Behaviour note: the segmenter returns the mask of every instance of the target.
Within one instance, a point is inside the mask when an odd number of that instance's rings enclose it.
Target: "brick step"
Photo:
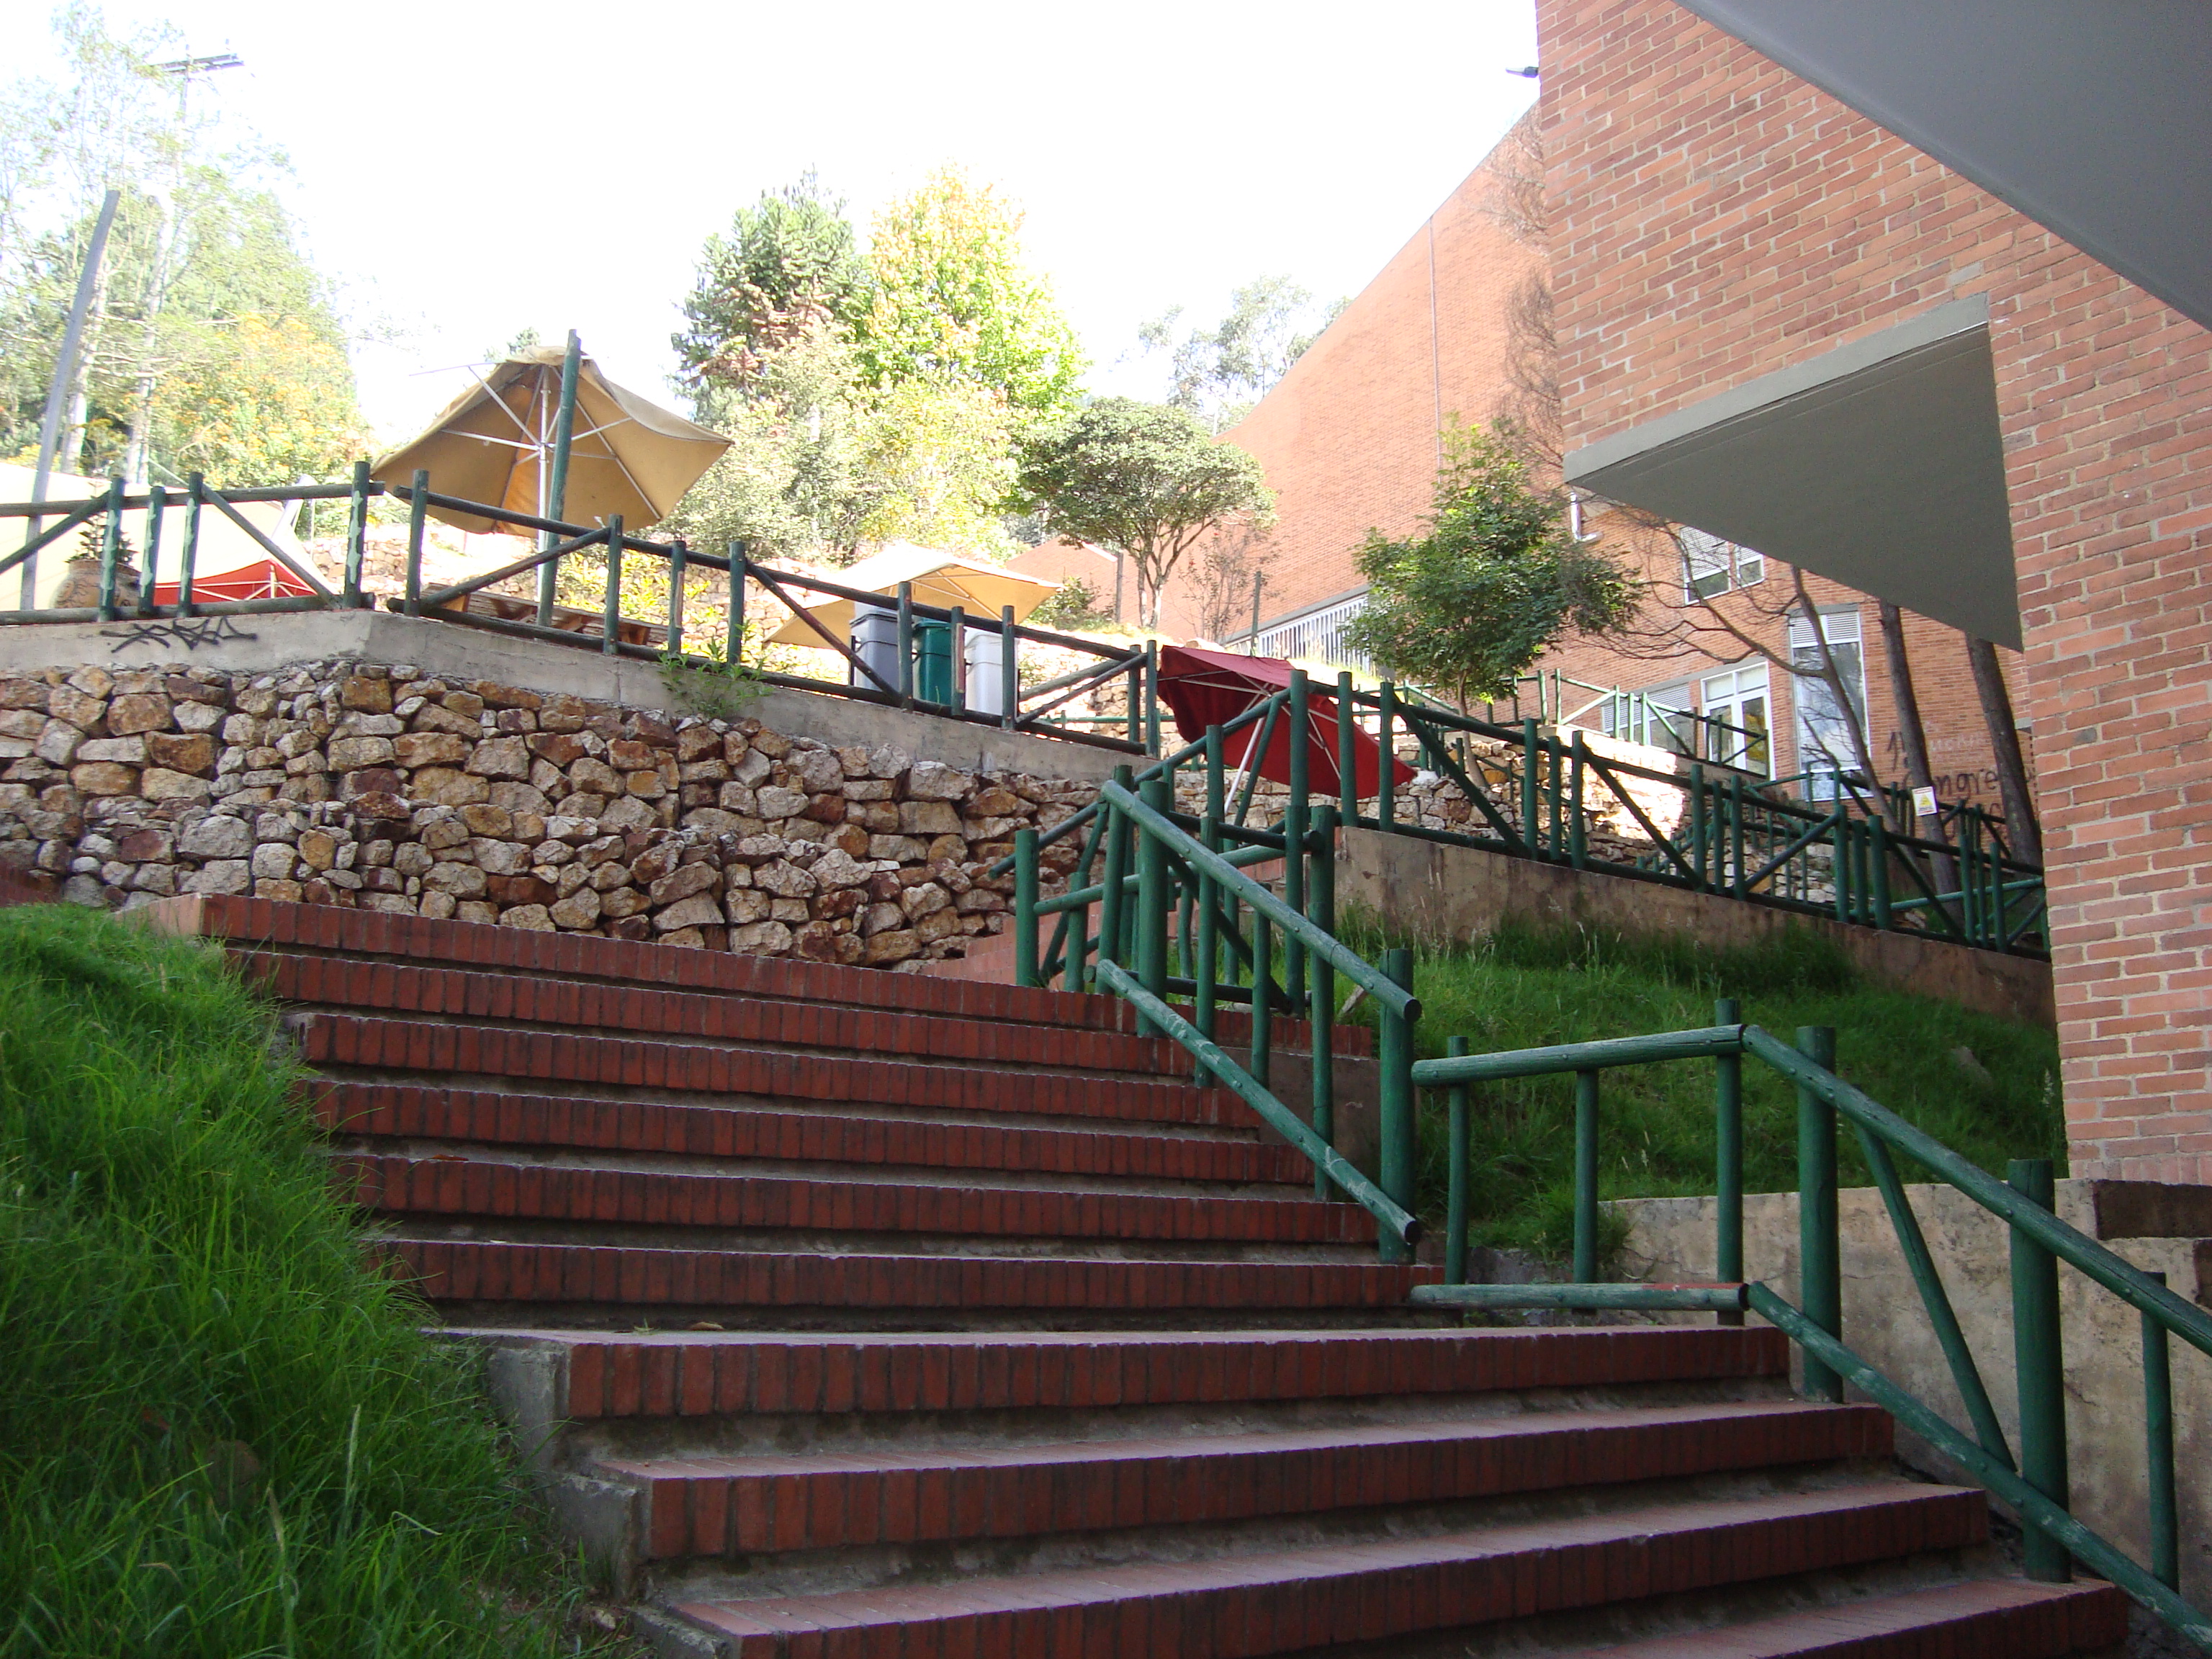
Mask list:
[[[1134,1073],[1147,1078],[1190,1075],[1188,1055],[1173,1042],[1105,1031],[1073,1030],[796,1001],[761,1000],[612,983],[235,948],[232,957],[266,993],[288,1003],[544,1028],[574,1028],[684,1041],[1014,1066],[1089,1074]]]
[[[454,1073],[793,1101],[813,1101],[1188,1125],[1255,1127],[1257,1116],[1226,1091],[1128,1078],[1109,1079],[757,1049],[310,1012],[293,1017],[307,1064],[417,1073]]]
[[[664,1333],[620,1334],[569,1330],[455,1330],[494,1344],[493,1370],[517,1415],[532,1421],[592,1423],[631,1419],[932,1411],[1073,1410],[1446,1395],[1788,1377],[1788,1340],[1771,1328],[1680,1327],[1358,1332],[1273,1331],[1245,1334],[981,1333],[972,1334]]]
[[[984,1656],[1175,1655],[1179,1659],[1229,1659],[1395,1638],[1970,1547],[1986,1538],[1987,1505],[1980,1492],[1888,1481],[1808,1492],[1672,1504],[1426,1536],[1172,1562],[1158,1561],[808,1595],[685,1601],[669,1610],[719,1641],[728,1659],[984,1659]]]
[[[1402,1307],[1413,1285],[1437,1279],[1434,1267],[1346,1262],[1245,1262],[732,1251],[388,1237],[379,1247],[434,1302],[553,1303],[627,1308],[824,1309],[922,1310],[1395,1310]]]
[[[138,913],[146,922],[169,932],[232,941],[259,948],[331,952],[349,957],[392,957],[415,964],[445,963],[494,972],[568,980],[596,980],[758,999],[773,999],[1060,1029],[1134,1033],[1134,1012],[1117,998],[948,980],[860,968],[382,913],[218,895],[191,895],[161,900]]]
[[[1576,1659],[1954,1659],[1986,1655],[1991,1659],[2052,1659],[2118,1648],[2128,1637],[2127,1599],[2117,1588],[2103,1583],[2043,1584],[2010,1578],[1986,1578],[1890,1595],[1878,1595],[1748,1622],[1581,1651]]]
[[[656,1226],[823,1231],[1092,1240],[1372,1244],[1377,1236],[1374,1219],[1358,1206],[1301,1197],[1272,1198],[1219,1194],[1185,1196],[781,1174],[711,1173],[578,1167],[456,1156],[422,1158],[349,1152],[338,1157],[361,1207],[391,1213],[462,1216]]]
[[[586,1473],[634,1486],[646,1500],[639,1555],[660,1559],[781,1551],[997,1538],[1160,1525],[1216,1524],[1255,1517],[1449,1501],[1889,1455],[1891,1419],[1877,1408],[1778,1401],[1638,1409],[1534,1412],[1500,1417],[963,1449],[858,1449],[777,1455],[699,1455],[594,1460]]]
[[[1310,1183],[1311,1165],[1294,1148],[1260,1142],[1244,1131],[1170,1133],[943,1121],[396,1085],[345,1082],[323,1085],[318,1110],[332,1131],[349,1135],[684,1155],[1261,1185]]]

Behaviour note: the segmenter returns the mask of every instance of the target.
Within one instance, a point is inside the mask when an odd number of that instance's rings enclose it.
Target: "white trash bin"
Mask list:
[[[969,710],[995,717],[1003,715],[1003,672],[1005,638],[997,631],[986,632],[972,629],[965,630],[963,645],[965,697]]]

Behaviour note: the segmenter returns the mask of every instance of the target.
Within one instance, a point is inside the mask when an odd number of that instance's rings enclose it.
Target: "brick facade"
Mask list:
[[[2204,780],[2212,611],[2201,575],[2212,522],[2212,336],[1928,157],[1667,0],[1540,0],[1543,125],[1568,442],[1582,445],[1966,295],[1987,295],[2027,644],[2025,700],[2036,732],[2075,1174],[2212,1181],[2212,1063],[2204,1053],[2212,941],[2197,884],[2212,815],[2212,784]]]

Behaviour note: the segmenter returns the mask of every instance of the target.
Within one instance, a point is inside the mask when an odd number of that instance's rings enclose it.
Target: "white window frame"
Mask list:
[[[1759,738],[1737,748],[1740,740],[1733,733],[1706,727],[1708,760],[1772,777],[1774,708],[1769,665],[1764,659],[1753,658],[1701,677],[1698,688],[1701,713],[1709,720],[1723,721],[1730,727],[1752,730],[1740,716],[1746,702],[1755,697],[1763,703],[1763,726]]]
[[[1757,585],[1764,580],[1764,555],[1695,528],[1686,526],[1679,532],[1682,559],[1683,603],[1686,605],[1704,602],[1726,592]]]
[[[1640,691],[1621,691],[1602,700],[1598,706],[1601,730],[1607,736],[1677,753],[1694,754],[1696,747],[1696,712],[1692,704],[1691,682],[1680,679]],[[1680,715],[1679,720],[1667,720],[1667,715]]]
[[[1836,753],[1838,745],[1825,739],[1817,726],[1825,722],[1841,726],[1841,716],[1821,707],[1831,694],[1825,678],[1792,668],[1793,727],[1796,741],[1798,772],[1806,774],[1805,792],[1807,799],[1833,800],[1839,788],[1826,766],[1839,773],[1857,764],[1848,754]],[[1841,659],[1847,653],[1850,667],[1845,671],[1846,690],[1862,722],[1867,715],[1863,623],[1858,605],[1818,608],[1820,634]],[[1802,651],[1817,656],[1819,647],[1810,617],[1794,610],[1789,617],[1788,642],[1793,665]]]

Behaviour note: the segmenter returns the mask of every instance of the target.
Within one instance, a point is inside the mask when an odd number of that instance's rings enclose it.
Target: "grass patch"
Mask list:
[[[72,905],[0,910],[0,1655],[167,1659],[170,1656],[539,1656],[592,1650],[576,1619],[582,1585],[532,1534],[533,1518],[465,1351],[422,1336],[421,1304],[365,1267],[350,1214],[332,1195],[294,1069],[276,1055],[275,1020],[209,946],[152,933]]]
[[[1509,927],[1470,947],[1417,951],[1415,985],[1425,1008],[1416,1042],[1421,1056],[1442,1054],[1447,1036],[1464,1034],[1477,1054],[1711,1024],[1715,998],[1737,997],[1746,1018],[1790,1041],[1804,1024],[1837,1028],[1839,1073],[1967,1159],[2000,1175],[2011,1158],[2066,1156],[2056,1039],[2051,1031],[1877,987],[1863,978],[1840,951],[1807,930],[1791,930],[1758,947],[1711,951],[1690,940]],[[1573,1079],[1560,1077],[1476,1087],[1472,1114],[1471,1237],[1475,1243],[1525,1249],[1556,1261],[1571,1252]],[[1605,1198],[1709,1194],[1713,1190],[1713,1066],[1685,1062],[1608,1071],[1601,1084],[1601,1191]],[[1795,1091],[1760,1061],[1745,1065],[1746,1183],[1750,1192],[1796,1189]],[[1445,1211],[1447,1115],[1440,1091],[1420,1102],[1419,1211],[1439,1220]],[[1844,1184],[1871,1184],[1856,1136],[1847,1127],[1838,1138]],[[1352,942],[1371,959],[1385,941],[1372,933]],[[1926,1178],[1905,1164],[1907,1180]]]

